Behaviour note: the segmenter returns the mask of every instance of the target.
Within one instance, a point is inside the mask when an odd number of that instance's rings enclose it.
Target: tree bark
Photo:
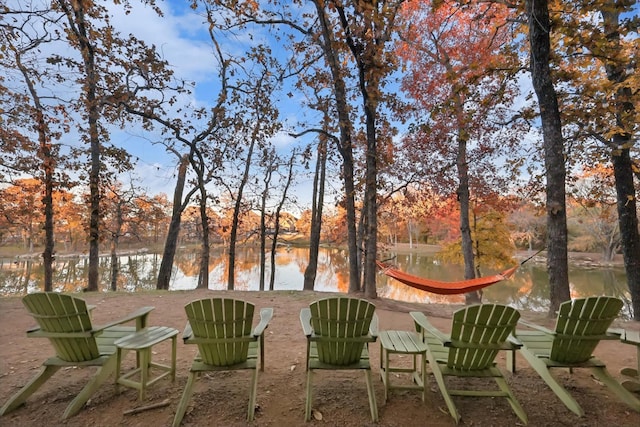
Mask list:
[[[313,290],[317,272],[320,238],[321,234],[324,192],[327,152],[327,136],[321,135],[319,139],[317,159],[313,183],[313,192],[311,214],[309,261],[304,273],[304,279],[303,290]]]
[[[287,199],[289,190],[293,177],[293,171],[294,161],[296,157],[296,152],[294,151],[291,155],[288,166],[288,173],[285,184],[280,201],[275,211],[274,226],[274,231],[271,250],[271,268],[270,275],[269,290],[273,292],[275,285],[275,272],[276,262],[275,258],[276,254],[278,239],[280,228],[280,216],[284,205]]]
[[[266,214],[267,216],[266,207],[270,184],[273,171],[273,166],[269,164],[271,159],[265,159],[266,167],[264,182],[264,189],[262,193],[261,202],[260,234],[260,255],[259,278],[259,290],[262,291],[265,289],[266,261]],[[272,256],[276,246],[274,244],[272,248]],[[275,236],[274,237],[273,242],[275,243]]]
[[[565,183],[566,169],[564,157],[564,147],[561,122],[556,93],[551,76],[550,63],[550,27],[548,4],[548,0],[525,0],[529,23],[530,56],[532,81],[538,100],[541,116],[546,174],[547,250],[547,267],[550,285],[550,299],[549,316],[554,317],[561,303],[570,299],[568,272],[566,208],[566,192]]]
[[[252,157],[256,141],[256,135],[259,125],[257,125],[252,136],[247,155],[244,172],[238,189],[234,207],[232,223],[230,234],[228,257],[228,266],[229,264],[227,290],[234,290],[235,274],[235,259],[237,236],[239,224],[239,220],[242,207],[242,199],[245,185],[248,181]]]
[[[475,261],[470,222],[470,203],[469,180],[467,160],[467,135],[460,117],[459,118],[459,125],[458,146],[456,160],[458,179],[457,197],[460,208],[460,218],[459,218],[461,237],[461,247],[464,263],[464,279],[475,279]],[[464,294],[466,304],[472,304],[481,302],[481,291],[477,291]],[[461,102],[459,102],[460,108],[462,108]]]
[[[207,193],[203,182],[199,182],[200,192],[200,214],[202,230],[203,235],[202,236],[201,253],[199,273],[197,287],[197,289],[208,289],[209,281],[209,267],[210,249],[209,226],[209,218],[207,212]],[[202,177],[199,177],[198,181],[202,181]]]
[[[168,290],[169,288],[173,265],[177,247],[181,224],[182,204],[183,191],[185,186],[187,169],[189,164],[188,156],[182,156],[178,170],[178,177],[174,193],[172,215],[164,248],[156,286],[157,290]]]
[[[617,132],[612,139],[612,161],[614,173],[617,199],[617,208],[623,256],[628,285],[631,296],[633,316],[634,320],[640,320],[640,232],[638,227],[637,206],[637,196],[634,184],[633,165],[630,152],[633,142],[632,135],[628,132]],[[631,113],[636,109],[631,99],[631,87],[622,85],[615,94],[616,116],[616,128],[621,129],[631,128],[624,118],[632,117]],[[616,8],[612,7],[602,12],[605,33],[612,49],[620,48],[619,12]],[[612,61],[605,64],[608,81],[619,84],[627,80],[628,76],[626,70],[628,64]]]
[[[333,46],[333,28],[330,28],[324,9],[324,2],[314,1],[317,10],[324,41],[322,46],[332,75],[332,79],[340,130],[340,140],[338,144],[338,150],[343,160],[343,168],[342,172],[345,189],[345,206],[347,221],[347,232],[349,259],[349,293],[357,293],[360,289],[360,271],[357,254],[358,254],[355,197],[354,164],[352,146],[352,130],[347,99],[346,85],[342,76],[338,58]]]

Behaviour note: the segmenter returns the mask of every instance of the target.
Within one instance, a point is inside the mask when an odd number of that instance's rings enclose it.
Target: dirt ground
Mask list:
[[[149,324],[170,326],[182,331],[186,320],[182,306],[195,299],[224,295],[246,299],[259,307],[274,307],[274,316],[267,331],[266,342],[265,371],[259,374],[256,419],[251,423],[245,422],[249,383],[248,372],[217,373],[204,376],[197,382],[191,402],[183,421],[182,426],[366,426],[371,425],[364,376],[358,372],[319,372],[314,383],[313,407],[322,419],[304,423],[305,381],[305,340],[299,322],[299,310],[314,300],[329,295],[315,292],[235,292],[203,291],[98,294],[83,294],[88,303],[97,305],[93,317],[97,324],[115,319],[143,306],[155,306]],[[0,426],[167,426],[171,424],[195,350],[178,340],[177,380],[173,383],[166,378],[151,386],[144,401],[137,401],[137,391],[123,386],[119,395],[110,379],[96,393],[79,414],[66,421],[59,420],[65,408],[86,382],[94,368],[60,370],[28,400],[24,406],[0,418]],[[587,415],[580,418],[568,410],[519,355],[517,374],[506,374],[512,389],[528,415],[530,426],[640,426],[640,414],[631,410],[585,370],[556,372],[562,382],[583,407]],[[27,339],[24,332],[35,323],[26,313],[18,296],[0,299],[0,406],[35,374],[44,359],[54,353],[47,340]],[[455,426],[432,377],[426,401],[422,403],[419,392],[393,390],[385,404],[379,373],[379,344],[372,345],[372,363],[380,417],[379,426]],[[436,326],[447,331],[454,306],[412,304],[376,299],[375,303],[381,329],[411,330],[413,326],[408,311],[424,311]],[[522,425],[504,398],[455,398],[464,426],[507,426]],[[596,355],[607,362],[610,372],[619,380],[621,367],[636,366],[636,349],[615,340],[599,344]],[[171,346],[166,342],[154,347],[153,356],[155,361],[168,363]],[[522,313],[523,318],[550,326],[552,322],[540,314]],[[132,409],[163,403],[167,405],[133,414],[125,414]],[[640,322],[624,322],[616,326],[640,330]],[[130,353],[125,362],[125,369],[132,369],[136,358]],[[505,368],[505,355],[500,354],[498,363],[501,368]],[[394,378],[394,382],[409,381],[404,378]]]

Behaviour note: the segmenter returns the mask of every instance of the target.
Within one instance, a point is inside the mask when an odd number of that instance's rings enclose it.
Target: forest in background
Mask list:
[[[1,177],[5,212],[11,213],[10,193],[32,194],[31,209],[42,213],[25,237],[43,241],[44,289],[51,289],[51,265],[58,245],[85,243],[89,256],[88,291],[97,291],[99,246],[109,243],[113,260],[120,241],[148,231],[165,237],[157,288],[166,290],[177,245],[186,236],[197,235],[201,249],[200,288],[207,284],[211,240],[220,238],[228,247],[228,289],[234,289],[235,245],[254,237],[261,249],[263,269],[289,219],[284,213],[296,206],[295,181],[312,182],[309,209],[309,259],[303,288],[313,290],[318,245],[337,231],[349,251],[349,290],[374,298],[378,241],[441,239],[451,257],[462,262],[467,280],[478,275],[478,260],[499,259],[517,243],[546,248],[551,297],[550,314],[569,296],[567,253],[570,245],[600,247],[604,254],[622,252],[636,316],[640,317],[640,236],[636,197],[640,168],[637,161],[638,109],[638,9],[635,1],[600,0],[585,2],[540,1],[506,2],[377,0],[329,1],[121,1],[109,2],[12,0],[0,9],[0,59]],[[166,4],[192,11],[202,24],[199,43],[207,43],[210,66],[207,89],[180,74],[180,64],[171,63],[151,37],[120,32],[116,22],[144,7],[161,19],[173,11]],[[130,143],[118,140],[119,130],[137,134],[136,143],[168,153],[175,160],[175,188],[155,217],[164,219],[164,228],[151,222],[134,229],[135,205],[158,204],[135,179],[122,183],[139,161]],[[275,144],[284,134],[297,142],[282,152]],[[198,226],[183,228],[191,218],[198,218]],[[294,105],[295,120],[283,119]],[[31,193],[20,190],[22,183],[33,186]],[[24,230],[11,230],[25,240]]]

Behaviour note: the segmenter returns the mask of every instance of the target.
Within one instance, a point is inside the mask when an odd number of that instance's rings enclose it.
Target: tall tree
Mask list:
[[[123,119],[120,108],[111,108],[118,105],[118,101],[128,95],[128,85],[140,75],[138,71],[143,68],[166,74],[166,63],[159,61],[155,48],[134,37],[123,37],[115,31],[110,22],[110,13],[106,6],[100,3],[74,0],[56,0],[53,7],[64,16],[65,24],[62,32],[67,36],[67,44],[76,51],[66,56],[59,54],[48,59],[52,63],[72,70],[79,86],[78,97],[73,104],[76,112],[81,118],[77,128],[81,138],[88,148],[89,162],[88,166],[89,192],[89,266],[87,291],[97,291],[99,275],[100,206],[102,174],[109,170],[104,166],[111,157],[115,172],[121,172],[131,168],[130,156],[123,150],[109,145],[109,125]],[[131,1],[113,1],[126,9],[131,8]],[[153,0],[149,0],[144,3],[150,5],[156,13],[161,14]],[[141,103],[149,102],[148,97],[137,100]]]
[[[495,166],[495,159],[515,149],[517,140],[515,136],[520,124],[510,108],[517,91],[515,78],[516,57],[511,50],[511,37],[507,7],[494,3],[474,3],[461,5],[457,0],[434,2],[410,1],[405,4],[403,12],[406,29],[399,47],[399,52],[408,64],[409,71],[403,79],[403,89],[414,99],[413,113],[419,122],[405,139],[405,149],[413,152],[410,160],[426,170],[436,162],[455,165],[456,175],[451,177],[446,167],[433,168],[428,176],[433,186],[447,193],[455,185],[460,214],[459,221],[464,277],[470,279],[476,276],[476,261],[472,235],[471,202],[472,172],[475,171],[475,187],[479,188],[500,177],[510,177],[509,171],[499,171]],[[480,301],[480,293],[466,294],[467,304]]]
[[[173,268],[173,263],[177,248],[181,222],[181,216],[189,199],[188,197],[184,198],[183,197],[189,163],[188,155],[183,155],[180,159],[178,167],[177,181],[174,190],[172,208],[172,213],[166,238],[160,267],[158,273],[156,288],[160,290],[168,290],[170,285],[170,281]]]
[[[547,245],[547,267],[550,285],[550,299],[549,316],[554,316],[561,303],[570,299],[568,273],[566,196],[565,179],[566,174],[564,141],[562,133],[562,125],[556,92],[553,81],[550,64],[551,58],[551,25],[549,17],[549,5],[547,0],[525,0],[525,6],[528,19],[530,54],[530,66],[533,86],[537,96],[540,112],[544,145],[544,156],[546,181]]]
[[[271,267],[269,287],[270,292],[274,290],[276,261],[275,259],[280,229],[282,210],[289,197],[289,190],[294,177],[294,170],[293,170],[296,158],[299,154],[294,150],[293,150],[286,165],[287,169],[283,178],[284,184],[281,197],[277,205],[274,216],[274,229],[271,250],[271,256],[270,260]]]
[[[32,174],[42,182],[44,187],[41,200],[45,220],[44,224],[45,236],[43,256],[44,276],[44,291],[51,291],[53,287],[54,233],[54,207],[53,196],[64,176],[57,168],[58,164],[64,162],[57,141],[66,127],[60,117],[66,114],[65,104],[42,94],[49,79],[62,77],[42,60],[41,50],[46,46],[59,41],[60,37],[56,30],[58,17],[48,7],[38,10],[32,5],[27,5],[23,11],[19,6],[14,10],[6,9],[6,13],[12,15],[11,19],[0,19],[0,42],[3,46],[3,52],[0,56],[0,65],[5,71],[0,79],[1,104],[6,105],[0,108],[7,116],[0,128],[0,139],[2,143],[3,160],[0,164],[0,175],[3,169],[8,172]],[[37,137],[37,145],[34,145],[28,132],[33,132]],[[5,79],[9,81],[10,85],[3,85]],[[20,91],[23,86],[26,90]]]
[[[396,20],[403,0],[380,0],[371,2],[354,1],[350,4],[341,2],[330,2],[322,13],[326,13],[330,10],[336,11],[341,34],[357,70],[357,79],[364,115],[366,141],[365,148],[365,163],[364,222],[366,229],[365,234],[363,274],[364,290],[367,296],[374,299],[377,295],[376,282],[377,237],[378,231],[377,226],[378,204],[377,196],[378,188],[378,167],[380,153],[385,151],[380,146],[379,136],[383,134],[380,130],[379,109],[385,99],[383,89],[390,73],[395,69],[396,63],[390,45],[396,26]],[[351,253],[351,258],[357,254]]]
[[[117,286],[120,266],[117,253],[121,237],[131,230],[130,224],[137,216],[135,200],[138,196],[139,189],[136,189],[132,184],[130,188],[124,189],[122,183],[118,182],[114,184],[106,184],[107,188],[103,191],[104,195],[101,219],[103,224],[102,233],[107,235],[105,239],[110,242],[110,264],[111,272],[110,287],[111,291],[117,291]]]
[[[554,35],[555,60],[560,72],[557,78],[563,81],[562,87],[570,88],[561,94],[562,109],[565,121],[571,125],[572,137],[579,149],[574,155],[583,155],[583,161],[588,164],[608,160],[613,166],[615,188],[617,195],[617,209],[623,255],[628,284],[632,299],[634,318],[640,319],[640,232],[638,228],[637,200],[638,194],[634,186],[634,173],[640,179],[640,161],[634,158],[635,135],[640,121],[640,83],[637,57],[640,44],[636,1],[597,0],[579,2],[579,7],[568,9],[557,7],[552,10],[554,20],[562,23]]]

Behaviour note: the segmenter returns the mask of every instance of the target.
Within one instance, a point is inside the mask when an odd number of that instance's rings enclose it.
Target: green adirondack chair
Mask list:
[[[527,416],[508,385],[501,371],[496,367],[495,358],[500,350],[514,351],[520,346],[508,338],[514,330],[520,315],[514,308],[494,304],[473,305],[457,311],[453,314],[451,335],[446,335],[432,325],[422,312],[411,312],[417,331],[421,333],[428,349],[427,354],[428,362],[451,415],[457,423],[462,419],[451,396],[494,397],[505,397],[518,417],[526,424]],[[470,390],[460,390],[451,388],[446,381],[447,376],[470,378],[493,378],[500,389]]]
[[[154,307],[144,307],[121,319],[99,326],[93,326],[90,313],[92,307],[88,306],[84,300],[68,295],[52,292],[28,294],[22,300],[29,313],[38,322],[38,327],[27,331],[27,337],[48,338],[55,350],[55,355],[44,362],[41,371],[19,391],[9,399],[0,410],[0,415],[6,414],[20,406],[52,376],[62,367],[99,367],[89,382],[71,402],[67,407],[62,418],[66,419],[78,413],[91,396],[116,368],[116,348],[113,343],[118,339],[128,335],[146,326],[148,314]],[[122,324],[136,321],[136,326],[122,326]]]
[[[584,415],[584,411],[576,401],[550,372],[551,368],[589,368],[598,379],[612,390],[615,394],[636,411],[640,411],[640,401],[616,381],[607,371],[605,363],[593,356],[593,351],[601,340],[619,340],[619,334],[607,333],[607,329],[617,317],[624,303],[620,299],[612,297],[588,297],[565,302],[560,305],[554,331],[528,322],[520,322],[534,330],[516,330],[516,337],[523,345],[521,353],[529,363],[567,407],[579,416]]]
[[[302,309],[300,315],[303,331],[307,338],[307,378],[305,416],[306,421],[310,420],[312,409],[312,383],[314,370],[364,370],[368,393],[371,417],[374,422],[378,420],[378,413],[371,375],[371,369],[369,357],[368,344],[375,341],[377,337],[377,318],[374,305],[365,300],[345,297],[333,297],[319,300],[310,304],[309,308]]]
[[[264,333],[273,315],[273,308],[264,308],[260,310],[260,323],[252,330],[254,305],[246,301],[224,298],[213,298],[193,301],[185,306],[188,322],[183,334],[184,344],[197,344],[198,352],[190,369],[187,382],[173,421],[173,426],[179,426],[183,418],[193,391],[193,387],[198,375],[204,372],[213,371],[253,370],[252,376],[247,417],[250,422],[254,419],[257,388],[258,368],[258,358],[260,362],[260,370],[264,370]]]

